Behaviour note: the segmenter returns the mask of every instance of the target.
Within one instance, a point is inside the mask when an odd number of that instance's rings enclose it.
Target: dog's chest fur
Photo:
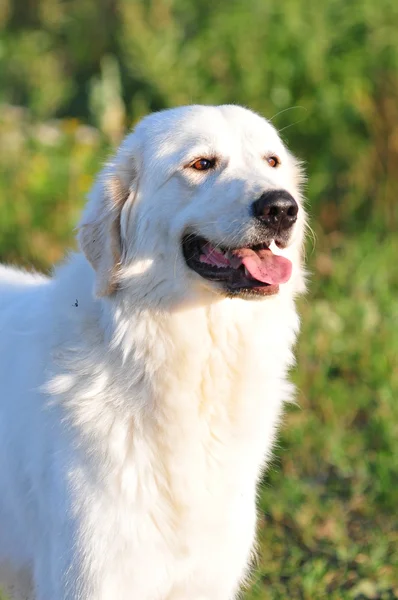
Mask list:
[[[224,300],[216,305],[161,315],[145,312],[125,322],[120,315],[114,320],[113,338],[127,351],[116,370],[118,351],[102,354],[92,338],[96,333],[87,326],[89,353],[62,355],[60,363],[67,366],[68,374],[60,370],[49,384],[50,392],[59,399],[65,415],[72,424],[71,433],[88,444],[90,455],[80,451],[73,456],[70,471],[75,494],[76,534],[85,553],[75,574],[84,589],[85,571],[102,573],[93,597],[101,599],[116,596],[122,600],[129,599],[128,589],[142,590],[141,598],[205,598],[204,591],[214,587],[214,598],[227,598],[245,573],[253,545],[255,525],[255,486],[271,446],[282,403],[290,394],[290,386],[283,380],[292,355],[285,350],[292,345],[298,319],[291,301],[281,310],[281,298],[276,302],[270,299],[265,312],[261,303]],[[170,596],[164,596],[164,590],[170,588]],[[156,563],[156,574],[150,569]]]

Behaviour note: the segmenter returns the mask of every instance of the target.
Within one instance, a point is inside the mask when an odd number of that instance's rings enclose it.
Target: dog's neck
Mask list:
[[[59,397],[62,404],[63,386],[67,385],[65,411],[72,422],[92,440],[97,437],[99,447],[110,460],[112,432],[118,423],[126,440],[131,427],[141,432],[144,438],[162,440],[162,447],[155,450],[176,459],[192,441],[200,448],[207,443],[222,446],[235,438],[235,447],[251,443],[260,458],[264,453],[264,441],[272,439],[272,431],[283,400],[290,396],[290,385],[281,385],[293,355],[286,350],[292,346],[298,326],[293,300],[289,296],[269,298],[262,301],[247,301],[236,299],[217,299],[204,305],[181,306],[172,310],[132,308],[127,291],[123,302],[108,299],[94,300],[92,294],[92,275],[79,258],[76,264],[66,269],[57,286],[66,308],[68,338],[59,347],[57,362],[57,372],[49,386],[52,394]],[[80,341],[78,354],[73,345],[77,335]],[[70,287],[70,281],[79,281],[80,287]]]

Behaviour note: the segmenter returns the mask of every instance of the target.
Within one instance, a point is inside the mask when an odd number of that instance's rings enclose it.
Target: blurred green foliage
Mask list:
[[[185,103],[213,103],[234,102],[247,105],[269,117],[290,109],[274,118],[279,129],[288,128],[289,145],[310,165],[309,194],[326,228],[364,226],[367,222],[398,225],[396,211],[398,155],[398,2],[394,0],[322,0],[285,0],[279,3],[265,0],[106,0],[0,0],[0,102],[28,105],[33,116],[41,119],[72,116],[99,126],[115,141],[126,126],[148,111]]]
[[[307,193],[316,242],[309,240],[308,257],[311,276],[310,294],[300,302],[304,328],[298,348],[298,405],[289,406],[272,467],[266,477],[260,498],[260,553],[247,600],[388,599],[398,598],[398,322],[398,202],[398,0],[284,0],[283,4],[264,0],[44,0],[0,0],[0,260],[48,269],[73,241],[73,230],[93,176],[127,129],[148,111],[186,103],[242,103],[271,118],[293,151],[305,161],[309,179]]]

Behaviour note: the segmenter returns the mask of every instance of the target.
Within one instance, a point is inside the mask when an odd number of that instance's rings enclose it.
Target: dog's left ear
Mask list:
[[[122,244],[120,226],[121,213],[124,205],[130,197],[135,195],[137,183],[136,163],[133,150],[133,134],[131,134],[121,146],[114,160],[107,165],[100,174],[90,193],[88,203],[79,226],[78,240],[81,249],[94,269],[96,274],[95,292],[97,297],[109,296],[116,290],[122,253]]]

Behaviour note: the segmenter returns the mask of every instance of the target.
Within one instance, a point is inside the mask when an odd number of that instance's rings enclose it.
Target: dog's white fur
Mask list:
[[[94,187],[80,227],[79,240],[83,253],[74,255],[49,278],[0,267],[0,574],[24,573],[13,593],[14,599],[31,595],[38,600],[224,600],[234,598],[250,566],[256,528],[256,484],[269,456],[283,402],[291,396],[291,385],[285,380],[299,323],[293,299],[303,288],[301,256],[305,218],[300,195],[301,171],[271,125],[256,114],[237,106],[207,107],[193,106],[157,113],[145,118],[126,139],[113,162],[105,168]],[[276,295],[259,300],[228,298],[186,266],[181,251],[181,234],[188,226],[220,244],[243,245],[252,241],[251,203],[266,189],[287,189],[301,205],[290,245],[284,250],[273,249],[293,261],[293,275]],[[184,167],[194,158],[211,154],[219,157],[218,169],[205,173]],[[282,164],[273,170],[263,156],[278,154]],[[35,592],[22,583],[29,573]]]

